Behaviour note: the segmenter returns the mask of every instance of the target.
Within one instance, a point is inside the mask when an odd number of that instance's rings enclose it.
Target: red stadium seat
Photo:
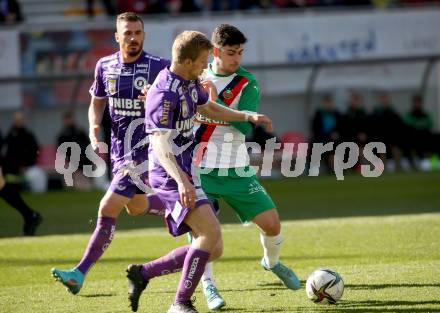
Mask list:
[[[297,131],[285,131],[281,136],[281,142],[284,146],[285,143],[293,143],[295,144],[293,150],[293,152],[297,152],[299,142],[300,143],[308,143],[308,140],[304,133]]]
[[[55,145],[49,144],[45,144],[40,146],[37,160],[37,164],[41,167],[46,170],[53,170],[55,166],[56,153],[56,149]]]

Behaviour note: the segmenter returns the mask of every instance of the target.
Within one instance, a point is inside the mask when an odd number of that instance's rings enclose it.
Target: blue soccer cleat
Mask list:
[[[273,268],[269,268],[266,264],[264,257],[261,261],[261,265],[265,270],[273,272],[283,283],[286,287],[293,290],[297,290],[300,289],[301,285],[300,281],[294,272],[289,268],[280,262],[277,263]]]
[[[203,288],[203,290],[207,303],[209,309],[212,310],[218,310],[225,306],[226,304],[225,300],[222,298],[217,289],[214,285],[210,284]]]
[[[74,295],[76,295],[81,289],[84,282],[84,278],[85,278],[84,274],[79,270],[78,269],[62,270],[54,268],[51,269],[52,276],[56,278],[56,280],[60,282],[66,287],[68,291]]]

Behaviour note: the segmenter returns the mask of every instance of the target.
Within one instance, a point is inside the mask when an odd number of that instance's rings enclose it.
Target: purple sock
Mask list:
[[[163,215],[165,210],[164,204],[162,202],[158,196],[154,194],[148,194],[147,197],[149,202],[149,206],[145,209],[145,214],[158,215]]]
[[[87,247],[83,257],[76,267],[78,269],[85,275],[97,260],[98,261],[104,252],[108,247],[113,239],[115,228],[116,223],[116,219],[111,217],[98,217],[98,218],[95,230],[90,239]]]
[[[180,271],[184,264],[185,257],[191,245],[187,245],[178,248],[172,251],[166,255],[159,258],[151,262],[143,264],[141,271],[142,276],[146,279],[149,280],[155,277],[164,275]]]
[[[191,247],[188,251],[185,258],[182,274],[176,294],[175,299],[175,303],[183,303],[189,300],[193,294],[202,276],[209,258],[210,253],[205,251],[196,249]]]

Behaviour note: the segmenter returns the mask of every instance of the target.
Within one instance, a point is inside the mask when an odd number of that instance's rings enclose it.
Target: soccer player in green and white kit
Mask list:
[[[260,237],[264,252],[261,264],[264,269],[271,271],[280,278],[286,287],[295,290],[300,288],[300,282],[294,272],[279,261],[280,250],[283,239],[280,232],[281,226],[277,210],[273,201],[258,181],[254,173],[246,175],[239,175],[253,170],[249,165],[249,158],[245,144],[245,136],[252,131],[253,125],[248,122],[235,122],[229,123],[214,121],[198,114],[196,122],[195,138],[200,148],[196,155],[196,162],[199,162],[202,187],[214,204],[218,206],[219,199],[223,198],[234,210],[243,223],[251,221],[257,225],[260,230]],[[212,82],[215,86],[211,91],[211,97],[221,104],[237,110],[257,112],[260,100],[260,91],[258,83],[252,74],[240,66],[242,56],[247,39],[242,32],[232,25],[222,24],[215,29],[212,35],[213,51],[213,61],[202,76],[203,80]],[[215,310],[224,306],[225,302],[219,294],[212,276],[212,264],[208,263],[202,278],[203,288],[210,309]]]

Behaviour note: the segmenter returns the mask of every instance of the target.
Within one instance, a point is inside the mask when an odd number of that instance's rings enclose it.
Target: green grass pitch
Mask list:
[[[273,312],[440,312],[440,172],[391,174],[369,179],[350,174],[343,182],[331,177],[283,179],[263,182],[279,207],[285,240],[282,250],[282,260],[293,268],[303,281],[301,291],[286,290],[272,274],[261,269],[259,262],[262,253],[256,228],[232,224],[237,220],[227,207],[223,208],[221,216],[225,246],[224,255],[215,265],[215,275],[218,286],[227,302],[225,312],[242,313]],[[76,297],[69,294],[50,275],[50,267],[70,268],[78,262],[94,227],[98,203],[103,192],[90,193],[70,191],[35,195],[25,194],[26,200],[42,213],[45,219],[38,232],[39,236],[33,238],[13,237],[20,232],[21,220],[16,212],[0,201],[0,312],[45,312],[99,313],[106,312],[130,312],[126,298],[127,284],[124,271],[128,264],[151,260],[184,243],[186,238],[173,238],[167,234],[162,221],[153,217],[130,217],[123,213],[119,222],[114,241],[99,263],[92,269],[81,292]],[[307,299],[304,289],[304,282],[309,274],[318,267],[330,267],[341,273],[346,285],[343,298],[337,305],[329,306],[316,305]],[[175,274],[155,279],[150,284],[141,298],[139,312],[165,313],[173,299],[179,276]],[[198,288],[196,305],[200,312],[208,312],[203,296]]]

